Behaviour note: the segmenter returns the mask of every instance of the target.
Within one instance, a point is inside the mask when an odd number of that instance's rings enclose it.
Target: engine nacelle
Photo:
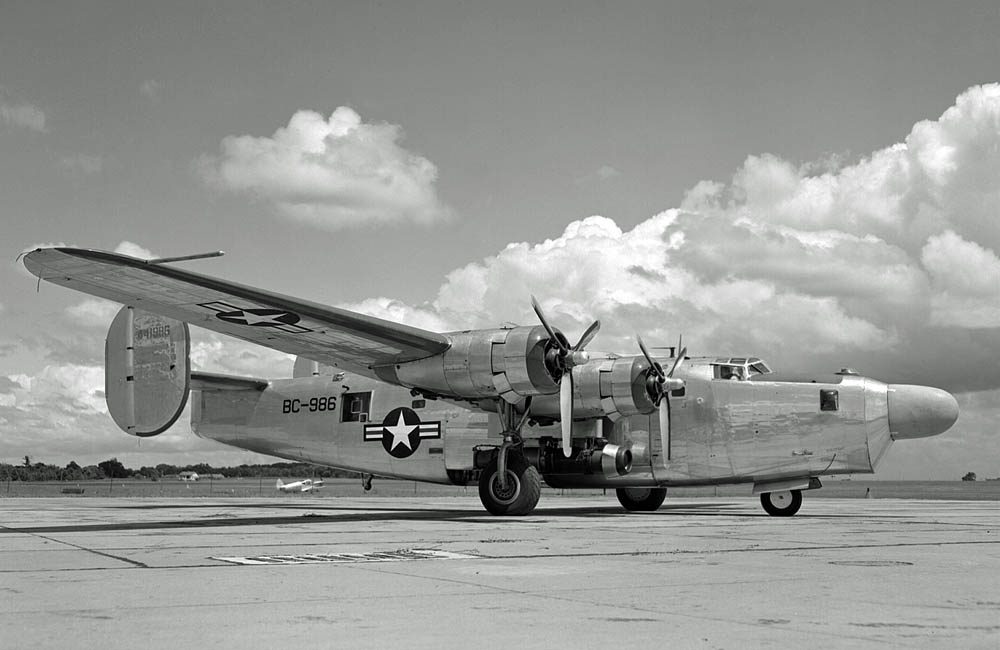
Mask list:
[[[189,330],[186,323],[124,306],[113,321],[107,335],[105,353],[105,394],[110,414],[117,425],[126,433],[141,437],[151,437],[163,432],[175,422],[186,405],[190,384],[189,354],[190,350]]]
[[[506,329],[467,331],[447,334],[453,343],[444,353],[416,361],[374,369],[384,381],[417,388],[444,396],[452,396],[470,399],[492,398],[498,395],[510,403],[517,403],[524,397],[557,393],[558,387],[545,367],[545,354],[550,337],[542,326],[525,326]]]
[[[646,389],[647,372],[650,366],[643,356],[596,358],[585,364],[573,368],[574,392],[573,413],[575,419],[607,417],[614,421],[631,415],[651,413],[655,410],[655,406]],[[531,413],[536,417],[559,418],[558,396],[546,396],[532,401]]]

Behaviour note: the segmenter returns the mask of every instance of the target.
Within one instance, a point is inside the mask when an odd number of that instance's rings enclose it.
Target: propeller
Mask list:
[[[680,389],[685,385],[683,380],[673,376],[683,362],[687,351],[682,344],[682,337],[679,337],[676,359],[668,372],[664,372],[663,368],[659,363],[654,361],[638,333],[636,339],[641,352],[651,367],[647,372],[646,387],[647,393],[657,407],[661,438],[662,450],[664,463],[668,460],[670,447],[670,422],[667,392]]]
[[[549,336],[549,344],[545,354],[545,364],[549,373],[558,382],[563,455],[568,458],[571,454],[572,415],[573,407],[573,379],[572,368],[586,363],[590,357],[584,349],[600,329],[600,321],[594,321],[585,331],[577,343],[571,347],[563,335],[552,328],[545,316],[536,298],[532,294],[531,301],[533,309]]]

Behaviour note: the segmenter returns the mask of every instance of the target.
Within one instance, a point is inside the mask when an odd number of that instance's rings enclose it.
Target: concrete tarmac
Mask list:
[[[997,502],[809,499],[795,518],[769,518],[752,498],[670,498],[656,513],[626,514],[613,498],[546,496],[531,517],[496,518],[484,513],[476,497],[422,498],[226,499],[134,499],[74,498],[0,499],[0,647],[8,650],[38,648],[274,648],[650,648],[999,648],[1000,644],[1000,513]]]

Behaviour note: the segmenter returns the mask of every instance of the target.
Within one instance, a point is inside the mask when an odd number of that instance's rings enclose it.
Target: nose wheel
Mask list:
[[[802,501],[802,497],[801,490],[787,490],[760,494],[760,498],[763,509],[771,516],[788,517],[795,515],[801,507]]]

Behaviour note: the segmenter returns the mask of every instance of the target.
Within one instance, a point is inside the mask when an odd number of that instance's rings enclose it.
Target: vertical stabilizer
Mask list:
[[[154,436],[169,428],[176,420],[186,405],[190,383],[189,355],[190,344],[188,327],[185,323],[125,306],[116,316],[108,331],[105,353],[105,392],[109,411],[116,424],[128,434],[143,437]]]

